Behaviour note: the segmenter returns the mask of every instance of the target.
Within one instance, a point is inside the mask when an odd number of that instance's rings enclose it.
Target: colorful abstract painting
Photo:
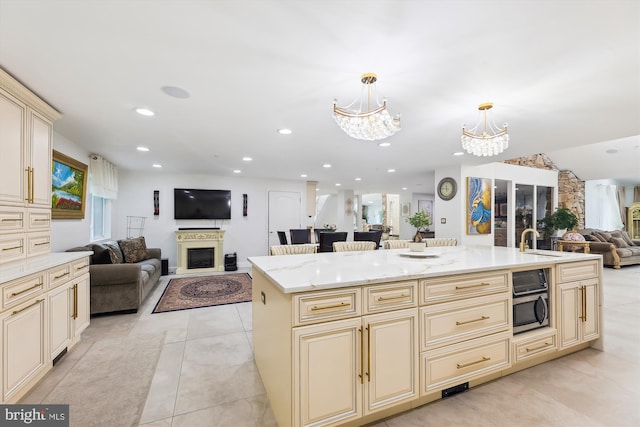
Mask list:
[[[491,179],[484,178],[468,177],[467,188],[467,234],[471,235],[482,234],[490,234],[492,225],[492,192]]]

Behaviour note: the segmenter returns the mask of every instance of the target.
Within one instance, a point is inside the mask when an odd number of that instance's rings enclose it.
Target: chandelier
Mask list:
[[[380,140],[391,136],[401,129],[400,122],[400,116],[391,117],[386,108],[386,97],[381,105],[378,101],[375,88],[375,83],[378,77],[373,73],[366,73],[361,76],[361,82],[363,83],[361,96],[345,107],[337,107],[337,100],[334,99],[334,111],[333,116],[336,122],[346,134],[354,138],[371,141],[376,140]],[[363,111],[364,93],[366,89],[366,111]],[[375,108],[371,108],[372,96],[375,101]],[[359,102],[357,109],[353,106]]]
[[[478,156],[490,156],[502,153],[504,149],[508,148],[509,138],[506,122],[501,130],[492,120],[487,124],[487,111],[493,107],[492,102],[479,104],[478,110],[484,112],[484,126],[481,133],[477,132],[483,118],[480,118],[477,124],[471,129],[467,131],[464,124],[462,130],[462,135],[461,139],[463,148],[469,153]]]

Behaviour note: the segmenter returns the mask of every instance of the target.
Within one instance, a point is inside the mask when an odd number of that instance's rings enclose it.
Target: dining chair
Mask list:
[[[291,244],[304,244],[311,243],[311,233],[310,229],[290,229],[290,240]]]
[[[371,251],[376,250],[377,247],[375,242],[371,241],[356,241],[350,242],[342,241],[338,241],[333,243],[333,248],[334,252],[364,251]]]
[[[333,252],[333,243],[340,241],[346,241],[348,232],[324,232],[319,234],[320,238],[318,252]]]
[[[280,244],[281,245],[288,245],[286,234],[284,231],[277,231],[278,236]]]
[[[388,240],[384,242],[384,248],[387,249],[391,249],[408,248],[408,246],[409,240]]]
[[[315,243],[319,243],[320,239],[320,233],[328,232],[332,232],[333,231],[332,229],[320,228],[314,228],[314,231]]]
[[[362,232],[354,231],[354,241],[371,241],[376,243],[376,248],[380,248],[380,242],[382,234],[382,230],[370,230],[372,231]]]
[[[426,242],[426,247],[434,247],[453,246],[457,246],[457,239],[453,238],[428,238],[422,240]]]
[[[275,245],[270,247],[270,255],[282,255],[305,254],[311,254],[316,253],[317,246],[314,244],[297,244],[293,245]]]

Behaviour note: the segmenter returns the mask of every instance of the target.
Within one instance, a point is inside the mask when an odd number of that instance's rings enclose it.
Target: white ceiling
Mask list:
[[[640,1],[574,1],[314,1],[213,1],[0,0],[0,65],[65,115],[54,127],[57,132],[125,169],[150,170],[153,163],[161,163],[163,172],[233,175],[233,169],[242,169],[241,176],[320,181],[320,187],[353,189],[357,192],[399,192],[402,186],[413,192],[433,192],[433,169],[461,163],[476,164],[544,152],[562,169],[573,169],[582,180],[611,178],[640,184]],[[344,106],[360,95],[360,75],[365,72],[378,73],[377,91],[388,99],[389,112],[402,114],[403,130],[389,139],[390,147],[348,138],[332,119],[332,100]],[[502,155],[490,158],[451,155],[460,149],[461,124],[475,124],[478,104],[492,100],[497,123],[509,122],[510,146]],[[192,97],[178,100],[160,91],[166,85],[185,88]],[[142,117],[132,110],[141,105],[156,111],[154,118]],[[286,126],[294,134],[283,137],[275,131]],[[135,151],[138,144],[151,148],[147,154]],[[242,156],[252,156],[253,162],[242,162]],[[618,153],[604,154],[614,145]]]

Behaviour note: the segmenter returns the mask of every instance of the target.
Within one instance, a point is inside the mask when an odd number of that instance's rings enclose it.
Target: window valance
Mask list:
[[[89,189],[91,194],[104,198],[111,199],[117,199],[118,187],[118,178],[117,167],[99,155],[92,154],[90,155],[89,174]]]

